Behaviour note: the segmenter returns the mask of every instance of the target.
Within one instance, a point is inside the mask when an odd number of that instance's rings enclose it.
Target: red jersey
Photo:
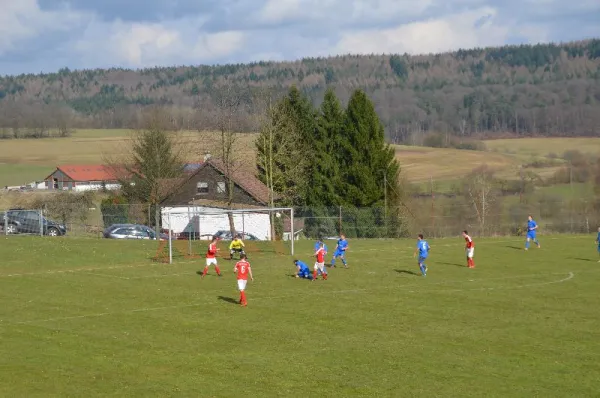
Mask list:
[[[216,257],[217,249],[217,244],[215,243],[210,243],[206,254],[206,258],[214,258]]]
[[[251,267],[249,262],[245,260],[241,260],[235,264],[235,269],[238,281],[239,280],[247,280],[250,268]]]
[[[465,238],[466,244],[466,248],[471,249],[469,248],[474,248],[474,243],[472,239],[469,235],[466,235]]]
[[[318,263],[324,263],[325,252],[324,248],[319,248],[316,253],[316,258]]]

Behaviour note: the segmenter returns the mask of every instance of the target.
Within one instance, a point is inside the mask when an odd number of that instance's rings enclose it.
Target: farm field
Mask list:
[[[600,138],[586,138],[577,137],[573,138],[530,138],[508,139],[488,140],[484,141],[485,145],[488,150],[506,154],[515,155],[522,158],[545,157],[551,154],[562,155],[565,151],[576,150],[584,153],[593,154],[600,154]]]
[[[126,396],[131,397],[206,396],[217,397],[252,396],[359,396],[530,397],[596,396],[599,389],[598,300],[600,265],[592,236],[540,236],[542,248],[524,252],[522,238],[477,239],[476,270],[463,267],[463,239],[433,240],[428,277],[420,277],[412,255],[413,240],[350,241],[349,269],[329,269],[329,280],[312,282],[292,278],[291,257],[268,251],[250,254],[256,281],[248,283],[248,308],[239,308],[232,261],[220,260],[225,275],[218,279],[213,271],[203,280],[195,273],[202,268],[201,260],[178,260],[173,266],[151,262],[156,243],[91,239],[5,238],[0,246],[0,293],[0,364],[5,382],[0,384],[0,396]],[[301,259],[308,260],[313,242],[300,241],[296,252]],[[197,242],[193,248],[200,254],[205,248]]]
[[[428,191],[433,180],[433,190],[441,192],[449,190],[453,184],[477,167],[485,165],[496,171],[496,176],[507,179],[518,179],[519,166],[536,158],[543,158],[552,153],[561,155],[568,150],[579,150],[585,153],[600,154],[600,138],[525,138],[517,139],[488,140],[484,142],[489,151],[470,151],[453,149],[395,145],[396,155],[401,165],[403,175],[409,182],[417,184]],[[118,130],[83,129],[77,131],[72,137],[62,138],[16,140],[0,141],[0,187],[24,184],[42,179],[52,172],[58,164],[97,163],[103,162],[106,156],[114,156],[123,152],[124,145],[131,139],[132,130]],[[187,149],[185,156],[190,160],[198,160],[214,141],[210,132],[182,132],[182,143]],[[242,134],[238,142],[239,148],[248,149],[245,161],[253,164],[255,134]],[[560,166],[550,166],[532,169],[543,178],[551,176]]]

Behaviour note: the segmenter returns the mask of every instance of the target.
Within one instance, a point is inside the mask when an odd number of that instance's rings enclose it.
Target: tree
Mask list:
[[[366,207],[385,204],[385,200],[398,195],[398,180],[400,168],[398,163],[395,159],[395,152],[385,141],[384,130],[372,102],[362,90],[357,90],[353,94],[347,106],[343,138],[338,157],[338,162],[341,166],[342,184],[341,191],[345,193],[342,201],[351,206]]]
[[[258,177],[269,187],[273,194],[277,193],[279,203],[288,206],[305,204],[307,200],[309,181],[313,175],[311,166],[313,151],[311,144],[315,125],[315,113],[310,102],[294,85],[289,91],[287,95],[274,105],[267,106],[260,130],[260,134],[256,142]]]
[[[235,181],[234,177],[237,171],[249,165],[243,161],[242,156],[246,151],[239,147],[238,142],[239,134],[242,133],[240,121],[242,112],[250,105],[250,95],[249,91],[236,85],[226,84],[225,86],[215,89],[213,93],[216,110],[215,126],[219,134],[219,139],[215,141],[216,146],[214,152],[211,156],[222,162],[224,175],[226,182],[227,202],[227,206],[230,210],[233,204],[234,196]],[[235,236],[236,233],[233,213],[228,212],[228,217],[231,235]]]
[[[340,194],[340,167],[341,159],[336,156],[339,152],[344,129],[344,111],[333,89],[327,89],[317,117],[312,142],[313,148],[312,167],[313,171],[311,181],[306,200],[307,204],[313,206],[336,206],[341,203]]]
[[[466,198],[472,207],[478,223],[480,234],[484,234],[489,223],[489,217],[492,212],[493,205],[496,203],[497,196],[496,183],[493,171],[486,166],[482,166],[472,171],[464,180],[464,187],[463,191]]]
[[[290,110],[288,104],[283,100],[273,105],[269,97],[264,110],[264,116],[260,123],[259,135],[255,142],[257,152],[256,161],[258,172],[258,178],[269,188],[270,204],[274,208],[276,200],[281,205],[291,205],[297,202],[297,193],[296,186],[303,186],[306,176],[304,172],[305,168],[305,162],[297,162],[297,143],[301,137],[290,115]]]
[[[155,226],[158,237],[160,222],[160,210],[158,205],[166,198],[170,191],[165,185],[182,176],[183,170],[183,155],[184,145],[178,141],[173,133],[168,131],[169,121],[168,115],[162,110],[157,108],[152,108],[144,114],[143,122],[144,128],[134,133],[129,147],[122,158],[112,159],[107,155],[106,162],[120,182],[123,194],[130,203],[142,203],[154,206],[155,210]]]

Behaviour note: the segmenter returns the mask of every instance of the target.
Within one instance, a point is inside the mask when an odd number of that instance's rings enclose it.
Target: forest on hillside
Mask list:
[[[419,144],[427,134],[432,132],[463,137],[489,137],[511,134],[516,136],[529,135],[566,136],[598,134],[600,129],[600,38],[572,43],[511,46],[463,50],[450,53],[423,55],[350,55],[322,58],[308,58],[292,62],[264,62],[211,66],[175,66],[135,70],[117,69],[77,70],[61,69],[57,73],[0,77],[0,138],[40,137],[52,130],[66,136],[71,128],[138,128],[144,107],[152,105],[168,108],[174,128],[192,130],[213,128],[218,117],[220,92],[233,86],[244,88],[248,93],[266,92],[275,99],[284,95],[294,84],[311,99],[316,107],[320,104],[327,88],[332,88],[345,105],[354,89],[361,88],[374,102],[390,142]],[[241,131],[256,130],[257,111],[251,95],[236,118],[236,124]]]

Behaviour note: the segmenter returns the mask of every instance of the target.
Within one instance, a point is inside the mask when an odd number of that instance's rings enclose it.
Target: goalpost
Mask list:
[[[250,257],[252,252],[269,252],[286,255],[294,255],[294,240],[298,238],[299,231],[294,230],[294,208],[262,208],[240,209],[224,209],[201,206],[178,206],[161,208],[162,229],[167,230],[168,239],[160,244],[155,259],[172,264],[174,257],[199,258],[203,256],[210,240],[215,235],[221,236],[222,241],[231,241],[231,224],[237,236],[241,235],[246,247],[246,251]],[[228,256],[228,242],[227,247],[220,245],[219,256]]]

